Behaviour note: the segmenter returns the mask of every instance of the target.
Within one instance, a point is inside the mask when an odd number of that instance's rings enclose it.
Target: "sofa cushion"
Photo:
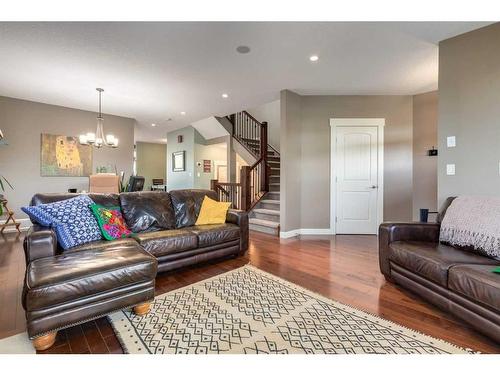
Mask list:
[[[215,192],[211,190],[186,189],[184,190],[173,190],[169,192],[171,196],[172,204],[175,212],[176,224],[176,228],[181,228],[195,225],[198,216],[205,196],[207,196],[212,199],[217,200],[217,196]]]
[[[154,231],[167,229],[171,229],[175,227],[175,217],[170,198],[170,196],[167,192],[155,191],[152,192],[144,191],[142,192],[128,192],[120,194],[120,203],[123,215],[128,226],[132,232],[137,233],[148,231]]]
[[[189,230],[194,233],[198,236],[198,247],[204,247],[227,242],[236,239],[240,238],[240,230],[238,226],[234,224],[226,223],[224,224],[202,225],[190,227]]]
[[[116,206],[120,205],[119,198],[118,194],[103,194],[93,193],[89,194],[71,193],[36,193],[32,198],[30,202],[30,206],[36,206],[42,204],[52,203],[61,201],[76,197],[82,195],[86,195],[91,198],[93,202],[107,207]],[[35,224],[41,224],[32,218],[30,218],[31,222]]]
[[[128,228],[122,215],[121,210],[119,206],[113,207],[107,207],[99,205],[94,203],[90,205],[92,211],[98,222],[99,227],[104,238],[109,241],[114,240],[121,238],[125,238],[130,236],[131,232]]]
[[[173,229],[175,230],[170,230],[142,233],[136,234],[134,237],[143,248],[155,257],[159,257],[192,249],[198,248],[198,238],[195,234],[186,229]]]
[[[102,238],[98,224],[89,206],[94,203],[87,195],[78,195],[74,197],[66,200],[43,204],[39,204],[35,206],[22,207],[22,210],[34,221],[44,226],[54,228],[59,243],[62,248],[66,249],[89,242],[99,240]]]
[[[222,224],[226,222],[227,212],[232,203],[230,202],[219,202],[210,198],[206,195],[203,200],[201,208],[195,224],[196,225],[218,224]]]
[[[88,194],[78,193],[36,193],[32,198],[30,204],[31,206],[35,206],[41,204],[51,203],[68,199],[73,198],[80,195],[87,195],[96,203],[107,207],[111,206],[115,206],[119,205],[119,194],[92,193]]]
[[[90,242],[85,244],[73,247],[69,249],[64,252],[65,254],[75,252],[89,250],[99,250],[109,249],[119,245],[136,245],[137,241],[132,238],[122,238],[124,239],[119,239],[112,241],[102,240]]]
[[[395,241],[389,245],[389,260],[405,268],[439,284],[446,288],[448,284],[448,271],[450,267],[460,264],[483,264],[485,265],[498,263],[498,261],[485,257],[451,247],[443,244],[417,241]]]
[[[490,265],[458,265],[450,268],[449,273],[448,285],[450,289],[470,299],[481,303],[500,312],[500,275],[492,272],[494,266]]]
[[[77,252],[65,253],[59,256],[36,259],[28,265],[26,277],[26,311],[31,311],[53,306],[86,297],[92,296],[129,285],[150,281],[156,276],[157,266],[156,259],[143,250],[137,243],[122,245],[116,245],[116,242],[112,242],[115,246],[104,249],[94,249]]]

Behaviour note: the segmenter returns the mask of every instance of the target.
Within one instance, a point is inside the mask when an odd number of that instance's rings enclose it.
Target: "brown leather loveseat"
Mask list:
[[[484,334],[500,343],[500,275],[492,272],[495,267],[500,266],[500,261],[480,255],[469,250],[453,247],[439,242],[440,223],[453,199],[448,197],[441,210],[436,223],[382,223],[379,229],[379,260],[380,268],[386,279],[410,290],[435,305],[466,321]]]

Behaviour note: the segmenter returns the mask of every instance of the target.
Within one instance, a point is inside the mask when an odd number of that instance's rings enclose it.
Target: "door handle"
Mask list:
[[[373,185],[369,187],[372,189],[375,189],[379,187],[377,185]]]

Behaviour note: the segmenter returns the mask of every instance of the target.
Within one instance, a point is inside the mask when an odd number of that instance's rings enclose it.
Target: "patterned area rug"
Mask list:
[[[109,318],[125,352],[157,354],[182,353],[194,354],[208,353],[221,354],[226,353],[253,354],[270,353],[283,354],[290,353],[361,354],[468,353],[468,351],[441,340],[432,338],[356,309],[323,297],[251,266],[245,266],[238,269],[156,297],[150,312],[144,316],[136,316],[132,311],[124,311],[113,314]]]

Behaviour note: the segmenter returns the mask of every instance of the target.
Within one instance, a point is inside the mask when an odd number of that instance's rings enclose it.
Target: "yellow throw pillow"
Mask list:
[[[222,224],[226,222],[226,218],[227,212],[230,206],[231,206],[231,202],[219,202],[212,199],[207,196],[205,196],[201,207],[200,212],[195,225],[214,224]]]

